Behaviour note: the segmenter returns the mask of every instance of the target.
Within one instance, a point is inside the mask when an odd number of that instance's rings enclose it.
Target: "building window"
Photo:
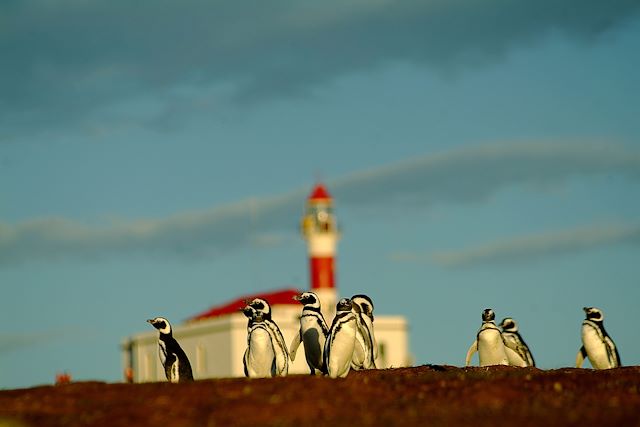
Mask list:
[[[143,381],[153,381],[155,376],[153,370],[154,366],[153,365],[153,360],[154,360],[152,356],[149,352],[145,352],[143,358],[142,362]]]
[[[204,345],[198,344],[196,348],[196,371],[198,375],[204,375],[207,373],[206,354],[206,349]]]
[[[378,342],[378,351],[377,366],[380,368],[386,368],[387,366],[386,350],[386,346],[384,342]]]

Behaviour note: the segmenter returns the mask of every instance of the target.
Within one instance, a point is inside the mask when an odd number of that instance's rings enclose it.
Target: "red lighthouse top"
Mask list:
[[[308,201],[310,201],[331,200],[332,198],[326,188],[322,183],[318,183],[314,188],[311,193],[308,199]]]

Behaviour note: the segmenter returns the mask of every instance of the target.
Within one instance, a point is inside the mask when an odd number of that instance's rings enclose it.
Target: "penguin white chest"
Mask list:
[[[257,378],[262,377],[270,377],[275,375],[275,355],[270,332],[265,327],[261,327],[251,330],[246,357],[246,364],[249,377]]]
[[[366,343],[363,335],[360,329],[360,324],[356,329],[356,334],[355,345],[353,354],[352,359],[352,366],[356,369],[360,369],[364,367],[366,359],[367,354],[369,353],[369,349]]]
[[[166,361],[167,357],[167,351],[165,342],[161,340],[158,341],[159,347],[159,357],[162,365],[165,366]]]
[[[335,332],[332,338],[328,361],[328,369],[330,377],[345,377],[349,371],[356,340],[356,321],[354,315],[350,319],[341,323],[340,329]]]
[[[582,341],[591,365],[596,369],[606,369],[612,367],[609,358],[605,342],[604,342],[603,337],[598,329],[586,323],[582,328]]]
[[[508,365],[508,360],[500,331],[497,329],[483,329],[478,335],[478,350],[480,366],[501,365]]]

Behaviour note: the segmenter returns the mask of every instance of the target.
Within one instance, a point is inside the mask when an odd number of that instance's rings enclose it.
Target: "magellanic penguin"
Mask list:
[[[303,304],[302,313],[300,319],[300,326],[299,333],[294,336],[290,346],[289,353],[291,361],[295,360],[297,350],[301,342],[304,344],[304,348],[306,360],[312,375],[316,375],[316,371],[327,374],[323,359],[323,351],[328,331],[328,327],[322,314],[320,302],[316,294],[312,292],[305,292],[292,298]]]
[[[247,336],[247,348],[244,354],[243,361],[245,377],[254,378],[263,378],[276,376],[277,372],[276,367],[276,361],[273,343],[272,334],[268,326],[264,321],[262,314],[252,307],[247,305],[243,310],[243,314],[249,318]]]
[[[275,354],[277,375],[280,376],[286,376],[288,373],[288,364],[289,354],[282,334],[277,324],[272,319],[271,307],[265,299],[259,298],[255,298],[247,304],[253,308],[254,308],[268,327],[272,337],[273,346]]]
[[[514,319],[508,317],[508,318],[503,319],[499,326],[502,328],[502,338],[504,343],[507,348],[507,356],[509,361],[509,365],[523,367],[535,367],[535,362],[529,348],[518,331],[518,326]]]
[[[483,323],[477,334],[476,339],[470,347],[467,353],[465,364],[469,367],[473,354],[477,351],[479,355],[479,366],[504,365],[509,364],[506,352],[506,348],[502,339],[501,332],[494,322],[495,314],[492,309],[484,309],[482,316]]]
[[[164,368],[166,377],[168,381],[173,383],[182,382],[193,381],[193,376],[191,366],[187,356],[176,340],[173,338],[171,326],[167,319],[160,317],[146,320],[159,331],[159,357]]]
[[[374,317],[373,312],[374,307],[371,299],[367,295],[360,294],[352,296],[351,300],[353,304],[353,311],[356,316],[357,324],[356,349],[354,351],[352,362],[352,368],[357,369],[369,369],[376,368],[375,363],[378,353],[378,349],[373,326]]]
[[[352,311],[352,301],[344,297],[338,302],[334,319],[325,343],[324,352],[324,363],[327,369],[328,375],[332,378],[343,377],[347,376],[351,367],[351,363],[356,341],[356,337],[357,323],[355,314]]]
[[[594,369],[606,369],[620,367],[621,363],[619,354],[615,344],[606,331],[603,324],[604,316],[603,312],[597,308],[593,307],[583,307],[587,317],[582,324],[581,338],[583,344],[576,357],[576,367],[582,367],[583,361],[587,356]]]

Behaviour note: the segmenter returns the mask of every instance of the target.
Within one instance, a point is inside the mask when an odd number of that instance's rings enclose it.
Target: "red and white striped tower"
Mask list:
[[[308,198],[304,215],[302,221],[302,234],[308,243],[311,290],[317,294],[321,302],[322,310],[326,320],[330,323],[334,316],[337,300],[337,296],[335,284],[335,261],[336,247],[340,236],[333,210],[333,200],[323,184],[317,184]]]

